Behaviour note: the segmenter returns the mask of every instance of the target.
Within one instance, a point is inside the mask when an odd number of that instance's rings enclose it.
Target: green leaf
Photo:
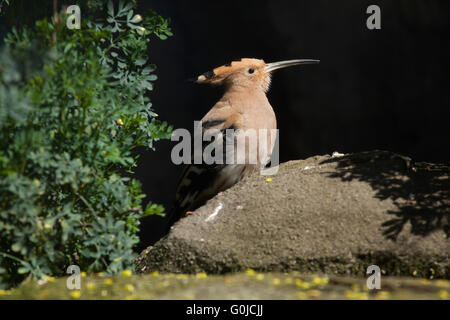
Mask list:
[[[127,21],[128,23],[133,15],[133,10],[130,10],[127,15]],[[132,20],[131,22],[133,22]]]
[[[108,15],[113,17],[114,15],[114,8],[112,0],[109,0],[107,4],[107,11]]]
[[[94,1],[103,12],[95,12],[96,21],[88,21],[89,14],[85,15],[82,29],[68,32],[67,28],[56,28],[45,19],[28,28],[14,28],[6,37],[7,46],[0,47],[0,175],[0,253],[0,286],[15,286],[28,274],[35,278],[45,275],[61,275],[68,264],[75,262],[83,270],[95,272],[102,271],[114,273],[133,266],[134,247],[138,241],[139,221],[145,214],[165,214],[162,206],[151,204],[144,211],[142,202],[145,197],[139,182],[127,176],[134,171],[139,159],[138,146],[154,149],[154,141],[170,138],[171,127],[157,119],[146,91],[152,89],[157,76],[153,73],[156,67],[148,61],[149,38],[139,36],[134,28],[145,28],[145,34],[166,35],[169,29],[167,21],[153,12],[139,21],[133,1],[121,1],[119,9],[115,14],[113,1]],[[125,17],[140,24],[126,26]],[[56,33],[57,43],[51,40]]]
[[[19,269],[18,267],[17,273],[20,274],[25,274],[29,272],[30,271],[28,267],[20,267]]]
[[[137,59],[134,63],[136,64],[134,65],[140,66],[144,65],[146,63],[146,59],[142,58]]]

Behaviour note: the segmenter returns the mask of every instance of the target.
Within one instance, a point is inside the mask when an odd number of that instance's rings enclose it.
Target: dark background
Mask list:
[[[163,16],[171,18],[174,36],[164,41],[156,40],[150,42],[149,51],[151,62],[157,65],[158,80],[150,98],[159,117],[178,128],[193,129],[193,120],[200,120],[222,95],[221,89],[192,84],[185,80],[228,62],[245,57],[260,58],[268,62],[300,58],[313,58],[322,60],[319,65],[299,66],[275,72],[268,96],[277,116],[280,133],[280,162],[338,151],[344,153],[376,149],[389,150],[407,155],[418,161],[450,162],[450,130],[448,126],[450,111],[450,0],[392,0],[374,1],[352,0],[246,1],[166,0],[138,1],[139,12],[152,8]],[[170,153],[175,142],[161,141],[156,144],[156,151],[141,151],[141,159],[135,175],[141,181],[148,200],[162,204],[170,211],[181,167],[171,164]],[[0,39],[11,25],[34,23],[44,11],[51,15],[52,1],[25,1],[11,0],[18,3],[9,7],[18,13],[9,15],[24,17],[21,21],[14,20],[0,25]],[[146,247],[164,235],[167,219],[155,216],[144,219],[141,228],[139,249]],[[381,7],[381,30],[367,30],[366,25],[366,9],[372,3]]]
[[[186,82],[187,79],[230,61],[245,57],[261,58],[267,62],[299,58],[314,58],[322,60],[320,64],[295,67],[275,72],[268,97],[277,115],[280,132],[280,162],[339,151],[345,153],[376,149],[389,150],[407,155],[418,161],[448,162],[450,158],[450,130],[448,126],[450,111],[450,1],[350,1],[315,0],[293,1],[179,1],[139,1],[139,8],[152,8],[165,17],[171,17],[174,36],[165,41],[155,41],[150,44],[150,58],[157,65],[159,79],[151,99],[158,114],[177,128],[182,127],[192,131],[194,120],[199,120],[220,97],[222,90]],[[175,142],[163,141],[158,143],[156,152],[143,152],[136,176],[143,182],[144,190],[152,201],[171,207],[181,168],[170,162],[170,151]],[[159,217],[149,217],[143,221],[141,235],[141,249],[163,236],[165,220]],[[366,9],[372,3],[381,7],[381,30],[367,30],[366,25]]]

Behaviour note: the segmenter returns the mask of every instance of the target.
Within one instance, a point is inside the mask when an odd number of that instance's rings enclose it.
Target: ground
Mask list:
[[[10,291],[0,291],[0,299],[124,299],[128,300],[141,299],[179,299],[183,300],[232,299],[254,299],[258,300],[273,299],[402,299],[450,299],[450,280],[433,280],[425,279],[381,276],[381,290],[367,290],[366,278],[302,274],[297,272],[285,273],[260,273],[248,268],[246,272],[222,275],[208,275],[204,273],[192,274],[164,274],[156,273],[145,275],[131,275],[125,271],[123,275],[112,277],[104,275],[82,276],[81,281],[81,290],[67,290],[66,277],[57,279],[51,278],[40,282],[29,280],[18,288]]]

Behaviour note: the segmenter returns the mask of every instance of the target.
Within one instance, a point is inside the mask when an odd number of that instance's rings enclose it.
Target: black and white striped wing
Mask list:
[[[185,215],[186,211],[191,211],[196,209],[218,193],[227,189],[239,181],[245,168],[244,164],[207,164],[203,162],[200,164],[190,164],[185,166],[182,172],[180,180],[177,188],[175,204],[171,217],[172,223]],[[227,125],[225,120],[219,119],[202,122],[202,129],[203,133],[211,130],[215,130],[214,143],[222,143],[223,157],[225,163],[227,149],[228,144],[235,145],[235,135],[237,131],[233,124]],[[202,150],[210,143],[205,141]],[[226,129],[234,129],[232,133]]]

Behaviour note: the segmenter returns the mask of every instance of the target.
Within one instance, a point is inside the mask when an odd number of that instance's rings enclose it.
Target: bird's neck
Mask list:
[[[265,92],[261,88],[254,86],[243,86],[235,85],[227,88],[224,94],[223,98],[232,102],[240,102],[239,105],[248,101],[268,102]]]
[[[242,115],[245,122],[249,121],[248,126],[257,129],[261,128],[266,129],[276,129],[276,117],[272,107],[269,102],[264,91],[260,89],[252,87],[235,86],[228,88],[221,100],[225,102]]]

